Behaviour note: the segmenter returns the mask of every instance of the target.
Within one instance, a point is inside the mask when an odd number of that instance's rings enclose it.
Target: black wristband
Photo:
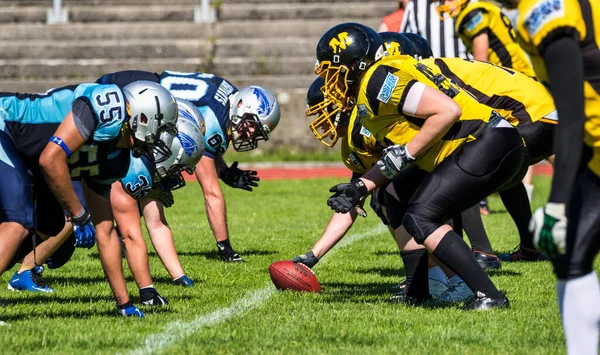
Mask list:
[[[73,224],[80,226],[82,226],[86,224],[90,217],[90,213],[86,210],[84,210],[84,212],[79,216],[75,217],[71,217],[71,220]]]
[[[361,179],[359,179],[352,181],[351,184],[356,187],[357,191],[358,191],[360,196],[362,197],[368,194],[368,190],[365,184]]]

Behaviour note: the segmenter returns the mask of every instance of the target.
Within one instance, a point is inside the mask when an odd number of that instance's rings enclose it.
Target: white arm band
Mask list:
[[[414,115],[416,112],[424,90],[426,85],[420,82],[415,82],[417,83],[413,84],[406,96],[402,109],[403,113],[410,115]]]

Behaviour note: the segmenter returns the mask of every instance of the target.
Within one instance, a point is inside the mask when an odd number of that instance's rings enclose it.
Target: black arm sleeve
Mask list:
[[[585,114],[584,109],[584,71],[582,54],[579,44],[573,37],[561,37],[548,44],[543,55],[551,86],[551,90],[559,117],[559,123],[555,131],[554,142],[554,147],[556,155],[551,194],[548,202],[567,203],[570,196],[571,188],[574,184],[582,154],[582,141],[584,133]]]
[[[96,116],[88,100],[84,98],[78,98],[73,102],[72,107],[72,112],[74,120],[75,125],[85,142],[92,136],[97,124]]]

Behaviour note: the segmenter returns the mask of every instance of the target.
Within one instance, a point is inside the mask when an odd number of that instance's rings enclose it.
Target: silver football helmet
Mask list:
[[[172,153],[166,160],[156,164],[157,172],[157,177],[160,181],[162,190],[173,190],[185,186],[185,181],[181,173],[184,170],[190,174],[194,172],[195,167],[202,157],[205,148],[204,143],[205,124],[203,116],[196,106],[186,100],[177,98],[178,115],[177,122],[177,127],[178,131],[177,136],[173,139],[169,148]]]
[[[280,107],[275,95],[269,90],[260,86],[247,86],[230,96],[230,113],[232,140],[232,145],[236,151],[248,151],[256,148],[258,144],[257,140],[268,140],[272,131],[276,128],[280,119]]]
[[[171,154],[169,147],[173,139],[177,133],[177,105],[175,99],[168,90],[156,83],[149,81],[136,81],[124,87],[123,91],[127,101],[126,106],[129,117],[129,126],[133,133],[135,140],[135,146],[132,150],[133,154],[138,157],[146,153],[153,153],[156,162],[165,161]]]

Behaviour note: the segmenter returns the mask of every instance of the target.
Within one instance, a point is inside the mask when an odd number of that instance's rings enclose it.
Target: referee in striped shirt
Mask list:
[[[462,42],[455,31],[455,21],[451,17],[442,21],[439,17],[436,8],[435,0],[412,0],[406,6],[402,23],[400,28],[400,32],[416,33],[428,40],[435,57],[457,57],[470,59],[471,58]]]

